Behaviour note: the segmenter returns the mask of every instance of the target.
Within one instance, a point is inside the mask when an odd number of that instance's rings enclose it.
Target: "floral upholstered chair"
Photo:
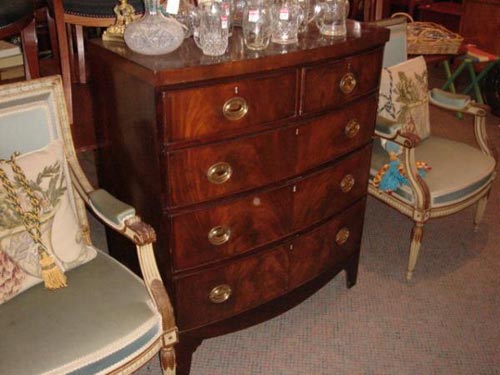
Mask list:
[[[137,216],[133,208],[115,199],[105,191],[93,188],[82,172],[74,151],[60,76],[56,76],[0,86],[0,364],[0,374],[130,374],[159,352],[164,374],[175,374],[175,358],[173,345],[178,341],[172,307],[157,268],[152,244],[155,240],[155,232]],[[92,246],[85,206],[105,223],[135,243],[143,279],[138,277],[111,257]]]
[[[490,147],[486,133],[485,120],[488,108],[473,102],[468,96],[452,94],[438,89],[428,91],[427,80],[427,70],[425,61],[422,56],[383,68],[379,96],[378,114],[372,158],[369,191],[371,195],[397,210],[414,221],[414,226],[412,231],[408,267],[406,277],[410,281],[417,260],[423,234],[423,225],[430,219],[455,213],[473,204],[478,204],[474,222],[477,228],[482,218],[493,181],[496,175],[497,159],[496,151]],[[468,115],[473,118],[473,125],[477,147],[432,135],[431,130],[432,120],[429,116],[429,104],[435,105],[441,108]],[[385,50],[385,54],[394,52],[391,44],[392,34]]]

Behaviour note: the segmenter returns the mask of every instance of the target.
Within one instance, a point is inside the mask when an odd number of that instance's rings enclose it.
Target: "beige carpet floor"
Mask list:
[[[474,208],[470,208],[455,215],[429,222],[424,229],[424,239],[413,280],[409,284],[404,278],[412,222],[371,197],[368,201],[357,286],[347,291],[343,272],[313,296],[295,308],[276,318],[248,329],[204,341],[193,357],[192,375],[418,375],[489,375],[500,374],[500,183],[498,178],[491,195],[483,223],[478,231],[474,233],[472,224]],[[452,114],[432,109],[433,133],[473,144],[472,119],[459,120]],[[488,117],[488,131],[491,139],[500,151],[500,118]],[[159,361],[155,358],[136,373],[140,375],[160,374]]]

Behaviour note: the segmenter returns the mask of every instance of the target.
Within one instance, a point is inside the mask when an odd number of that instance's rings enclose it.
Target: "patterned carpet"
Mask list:
[[[486,212],[483,223],[477,233],[472,230],[474,207],[452,216],[428,222],[424,228],[424,240],[412,282],[408,283],[404,279],[411,226],[411,221],[371,197],[368,202],[359,271],[358,284],[350,290],[346,290],[344,274],[340,274],[316,294],[300,305],[275,319],[242,331],[204,341],[194,355],[191,375],[352,375],[415,375],[430,374],[471,375],[475,374],[488,375],[500,374],[500,182],[497,178]],[[457,140],[473,143],[471,120],[459,121],[451,114],[433,109],[433,134],[447,135]],[[500,118],[491,117],[488,121],[488,133],[500,151]],[[161,374],[156,357],[139,371],[138,375]]]

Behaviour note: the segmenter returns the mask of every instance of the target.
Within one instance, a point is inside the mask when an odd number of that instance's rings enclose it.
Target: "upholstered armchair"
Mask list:
[[[0,86],[0,374],[130,374],[159,352],[164,374],[175,374],[174,345],[178,339],[172,307],[156,265],[153,246],[155,231],[139,218],[132,207],[115,199],[104,190],[93,188],[82,171],[74,151],[60,76]],[[142,274],[142,279],[105,253],[92,246],[87,215],[88,209],[105,223],[135,243]]]
[[[489,144],[485,125],[485,120],[488,110],[486,106],[476,104],[468,96],[454,94],[437,89],[428,91],[427,82],[427,68],[423,56],[384,67],[382,73],[379,97],[378,114],[372,158],[369,194],[390,206],[414,221],[411,240],[406,278],[410,280],[414,270],[422,241],[424,224],[431,219],[455,213],[477,203],[474,222],[476,229],[482,219],[496,171],[498,159],[496,152]],[[429,104],[468,116],[461,122],[462,126],[473,126],[477,147],[435,136],[430,132],[433,119],[429,117]],[[400,53],[399,49],[394,50],[394,35],[391,31],[391,38],[385,49],[385,54]]]

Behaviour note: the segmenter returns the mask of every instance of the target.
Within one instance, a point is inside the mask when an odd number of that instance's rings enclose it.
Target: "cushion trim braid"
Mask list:
[[[162,330],[158,321],[155,325],[124,347],[101,358],[93,362],[91,362],[68,373],[68,375],[98,375],[109,372],[111,370],[118,367],[127,362],[138,354],[143,352],[157,340],[159,339]],[[52,372],[49,374],[56,374],[59,372]]]

